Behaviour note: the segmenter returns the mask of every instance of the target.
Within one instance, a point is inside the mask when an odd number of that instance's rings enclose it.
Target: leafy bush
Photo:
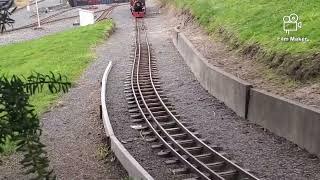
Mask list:
[[[35,179],[55,179],[55,175],[53,174],[53,170],[49,170],[49,161],[46,155],[46,151],[44,149],[45,145],[40,142],[41,131],[39,118],[35,112],[34,106],[29,103],[30,96],[42,91],[45,87],[52,93],[67,92],[71,85],[65,76],[57,75],[52,73],[49,75],[45,75],[37,73],[34,73],[27,78],[14,75],[9,78],[4,75],[0,76],[0,145],[6,144],[5,143],[8,137],[13,141],[17,143],[17,151],[24,153],[24,157],[20,164],[22,164],[26,174],[34,174],[36,175]],[[0,154],[4,149],[0,146]]]

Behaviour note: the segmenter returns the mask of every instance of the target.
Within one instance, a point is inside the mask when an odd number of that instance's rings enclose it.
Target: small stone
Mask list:
[[[243,134],[248,134],[250,132],[248,131],[243,131]]]
[[[317,160],[318,158],[315,154],[311,154],[307,157],[312,160]]]
[[[261,144],[264,142],[261,140],[256,141]]]

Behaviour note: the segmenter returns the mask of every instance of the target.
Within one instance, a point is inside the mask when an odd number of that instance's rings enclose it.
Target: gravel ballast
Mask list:
[[[189,121],[193,122],[195,126],[201,133],[211,144],[223,147],[225,152],[233,159],[245,168],[252,170],[259,178],[272,179],[320,179],[320,161],[312,155],[288,141],[268,132],[257,126],[239,117],[231,110],[212,96],[205,90],[201,86],[197,81],[181,57],[171,58],[168,54],[173,46],[171,41],[166,45],[162,45],[161,49],[156,50],[156,55],[159,64],[160,74],[164,83],[163,87],[169,93],[169,97],[173,98],[178,113],[184,117]],[[174,27],[178,25],[167,20],[176,18],[169,15],[163,15],[162,21],[168,23],[162,27],[157,27],[157,29],[162,29],[166,27]],[[154,47],[156,47],[156,42],[160,42],[159,38],[151,39]],[[161,35],[162,39],[166,36]],[[153,27],[149,24],[148,27]]]
[[[163,89],[169,97],[184,121],[192,122],[195,128],[201,133],[202,137],[207,139],[213,145],[217,145],[223,148],[230,158],[234,160],[243,167],[252,170],[259,178],[270,179],[320,179],[320,173],[319,160],[307,152],[288,141],[272,134],[253,124],[251,124],[239,117],[222,103],[212,96],[205,90],[201,86],[176,50],[169,35],[171,29],[177,25],[169,21],[175,17],[162,14],[158,14],[159,10],[153,2],[148,1],[148,15],[145,20],[152,46],[154,50],[157,61]],[[108,100],[109,111],[116,135],[127,144],[125,145],[136,159],[144,166],[154,164],[165,159],[157,157],[154,151],[153,156],[161,160],[155,161],[150,153],[145,154],[143,149],[138,153],[140,147],[146,148],[144,143],[139,136],[136,131],[131,130],[130,125],[129,114],[126,112],[125,95],[120,89],[124,87],[119,82],[118,86],[109,89],[108,96]],[[123,71],[121,77],[115,74],[117,68],[113,69],[109,83],[112,84],[117,81],[124,81],[125,75],[129,67],[129,60],[126,65],[123,61],[118,69]],[[148,166],[150,174],[154,175],[156,171],[150,166]],[[118,100],[115,101],[109,98],[112,96],[117,96]],[[171,179],[176,179],[180,177],[171,177]],[[165,179],[169,177],[157,177]],[[122,105],[116,106],[117,102]],[[150,147],[150,143],[145,145]]]
[[[152,150],[150,144],[144,141],[139,132],[129,126],[134,125],[131,121],[127,106],[126,95],[124,92],[124,82],[126,78],[126,73],[130,71],[131,67],[130,63],[132,58],[129,58],[133,51],[134,33],[134,20],[131,15],[129,10],[129,6],[122,6],[117,8],[114,12],[113,20],[116,22],[116,30],[112,37],[108,41],[106,48],[108,51],[105,52],[105,58],[113,61],[113,67],[109,75],[107,87],[107,107],[112,126],[116,136],[134,158],[156,179],[173,179],[170,171],[165,165],[162,159],[158,158]]]

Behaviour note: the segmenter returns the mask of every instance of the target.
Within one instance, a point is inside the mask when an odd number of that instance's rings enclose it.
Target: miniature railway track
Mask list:
[[[224,179],[233,180],[255,180],[259,179],[225,157],[220,147],[212,147],[205,143],[205,140],[199,138],[198,133],[193,130],[185,123],[180,121],[178,116],[172,106],[168,105],[168,100],[161,89],[156,67],[155,60],[152,56],[146,29],[143,19],[136,19],[136,41],[132,69],[130,73],[126,88],[127,98],[129,105],[129,110],[134,118],[134,122],[147,124],[147,126],[141,126],[140,130],[143,136],[147,136],[146,140],[153,143],[152,148],[161,150],[157,155],[167,157],[166,164],[180,164],[182,168],[173,170],[176,174],[181,173],[186,173],[191,175],[189,179],[208,179],[220,180]]]
[[[51,15],[47,17],[40,20],[42,25],[60,21],[64,20],[71,19],[79,17],[79,15],[77,15],[66,17],[55,19],[54,18],[58,16],[63,14],[64,13],[74,9],[75,8],[71,8],[71,9],[64,10]],[[105,19],[109,17],[110,14],[115,7],[119,6],[120,5],[116,4],[112,6],[102,10],[95,11],[95,13],[99,13],[102,12],[102,14],[98,16],[98,17],[96,20],[97,22]],[[31,28],[35,27],[39,24],[36,22],[23,26],[15,28],[9,29],[6,32],[16,31],[19,30]]]
[[[64,13],[69,11],[73,9],[73,8],[71,9],[67,9],[56,13],[44,18],[40,20],[41,24],[43,24],[52,23],[48,20],[55,18],[53,17],[56,17],[63,14]],[[38,22],[33,22],[33,23],[23,26],[22,26],[15,28],[10,29],[5,32],[8,32],[15,31],[29,28],[36,27],[38,24]]]
[[[95,20],[98,21],[96,22],[101,21],[109,17],[110,13],[114,10],[113,9],[120,5],[117,4],[115,5],[114,5],[104,10],[100,16],[97,16],[99,17]]]

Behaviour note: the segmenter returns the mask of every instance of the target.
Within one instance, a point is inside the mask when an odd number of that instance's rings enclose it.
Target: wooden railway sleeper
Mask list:
[[[146,84],[148,85],[144,84],[139,86],[142,88],[147,88],[148,86],[148,88],[153,86],[150,84]],[[131,84],[128,83],[124,85],[128,87],[125,88],[125,90],[131,89]],[[160,88],[160,84],[156,85],[155,84],[156,89]],[[136,83],[135,85],[132,86],[136,89],[137,87]]]
[[[146,99],[146,102],[150,103],[154,103],[159,102],[158,98],[149,98],[151,99]],[[134,97],[127,97],[126,100],[129,101],[134,100]],[[164,102],[168,102],[168,98],[164,98],[162,99]],[[141,100],[141,96],[140,99],[138,96],[138,100]]]
[[[172,170],[172,173],[176,175],[185,174],[189,173],[189,172],[188,168],[184,167],[183,168],[179,168],[175,169]]]
[[[155,102],[157,103],[150,103],[149,102],[148,107],[157,107],[162,105],[158,102],[159,103]],[[137,108],[137,107],[136,103],[135,105],[129,105],[129,108]],[[169,105],[168,106],[168,107],[173,108],[173,106]],[[142,104],[141,107],[144,107],[144,104]]]
[[[192,147],[196,146],[196,142],[192,139],[188,139],[184,140],[178,140],[177,142],[184,147]],[[165,146],[161,143],[157,144],[152,145],[152,148],[155,149],[159,148],[163,148]],[[168,142],[169,145],[172,145],[172,142]],[[204,141],[206,141],[206,139],[201,139]]]
[[[185,150],[186,150],[192,154],[195,153],[195,154],[203,149],[203,147],[201,146],[197,146],[193,147],[185,148]],[[171,154],[171,150],[167,149],[163,150],[162,150],[157,153],[159,156],[169,156]],[[179,152],[181,152],[181,150],[176,148],[174,148],[174,151]],[[183,155],[182,153],[181,155]]]
[[[165,129],[167,128],[164,129],[170,134],[177,134],[183,132],[183,130],[179,127],[173,127],[169,128]]]
[[[163,110],[159,110],[161,111],[152,111],[152,114],[156,117],[160,115],[166,115],[167,113],[167,111]],[[175,111],[171,111],[172,114],[177,115],[177,112]]]
[[[139,82],[140,80],[140,79],[145,80],[148,79],[146,80],[150,80],[150,76],[144,75],[139,75]],[[154,75],[153,76],[152,78],[155,80],[159,80],[160,78]],[[131,81],[131,77],[128,77],[124,80],[128,81]],[[134,78],[136,78],[135,76]]]
[[[146,92],[142,92],[142,93],[144,97],[150,95],[156,95],[154,91],[144,91]],[[163,96],[164,92],[162,91],[161,90],[159,94],[162,94]]]
[[[137,105],[135,104],[128,104],[128,109],[131,110],[129,109],[134,109],[135,112],[137,108],[138,109]],[[170,105],[166,106],[171,110],[175,110],[173,109],[175,108]],[[159,106],[155,105],[152,105],[154,106],[149,106],[152,110],[152,108],[156,108]],[[144,108],[146,107],[142,106],[140,107]]]
[[[181,134],[177,134],[169,135],[176,140],[182,140],[188,137],[188,134],[186,133],[179,133]],[[194,132],[194,135],[198,137],[200,137],[200,136],[199,132]],[[165,136],[162,138],[166,139],[169,138]]]
[[[168,122],[164,122],[159,124],[164,128],[168,128],[175,127],[177,126],[177,123],[174,121],[170,121]],[[179,122],[186,126],[190,124],[189,122],[183,122],[185,121],[181,122]]]
[[[144,80],[140,81],[139,79],[140,87],[144,85],[145,86],[146,85],[150,85],[152,88],[152,85],[150,81],[151,80]],[[159,85],[163,84],[163,83],[159,81],[155,81],[154,83],[155,85]],[[131,88],[131,82],[127,81],[125,81],[124,84],[126,84],[130,85]],[[134,86],[136,89],[137,87],[136,82]]]
[[[142,92],[150,92],[154,90],[152,88],[152,90],[148,88],[144,88],[140,90],[142,90]],[[133,94],[132,90],[130,89],[126,90],[123,91],[128,94]],[[160,87],[159,90],[156,91],[158,91],[162,93],[163,93],[163,91]]]
[[[137,107],[133,107],[131,108],[127,108],[130,110],[127,110],[131,113],[139,113],[140,112],[138,108]],[[163,110],[163,108],[161,107],[152,107],[149,109],[155,110],[153,111],[159,110]],[[142,108],[144,108],[143,106]]]

